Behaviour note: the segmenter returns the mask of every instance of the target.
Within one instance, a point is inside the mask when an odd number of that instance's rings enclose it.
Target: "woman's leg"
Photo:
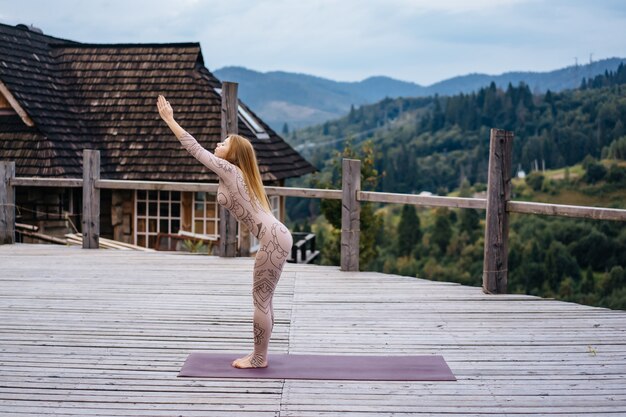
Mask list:
[[[292,238],[288,230],[282,224],[278,223],[272,226],[272,230],[269,236],[266,235],[255,258],[253,288],[254,314],[253,318],[254,352],[233,362],[233,366],[240,368],[261,367],[267,366],[267,353],[274,322],[273,303],[273,295],[292,244]]]

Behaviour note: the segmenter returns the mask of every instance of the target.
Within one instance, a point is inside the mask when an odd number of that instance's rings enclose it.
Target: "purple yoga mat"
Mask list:
[[[241,378],[327,380],[407,381],[457,381],[442,356],[437,355],[421,356],[368,356],[316,355],[284,354],[269,354],[269,367],[254,369],[238,369],[231,366],[232,361],[246,354],[224,353],[192,352],[188,357],[178,375],[179,377],[224,378]]]

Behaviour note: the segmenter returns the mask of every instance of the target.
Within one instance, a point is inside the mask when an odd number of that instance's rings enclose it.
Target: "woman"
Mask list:
[[[262,368],[268,365],[268,346],[274,322],[273,306],[272,302],[274,291],[292,246],[292,236],[286,227],[272,215],[268,199],[264,190],[253,147],[247,139],[237,135],[230,135],[222,142],[217,144],[214,154],[201,147],[196,140],[175,121],[172,108],[167,100],[160,95],[157,102],[159,114],[189,153],[219,176],[217,202],[228,209],[260,242],[260,248],[257,253],[254,265],[253,288],[254,315],[253,319],[254,351],[248,355],[233,362],[232,366],[239,368]]]

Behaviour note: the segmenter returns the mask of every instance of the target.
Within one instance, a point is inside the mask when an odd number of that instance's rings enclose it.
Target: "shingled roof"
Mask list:
[[[17,176],[68,177],[82,177],[82,149],[101,149],[101,177],[111,179],[162,180],[181,181],[217,181],[216,175],[198,163],[182,148],[167,126],[159,119],[155,104],[158,93],[165,95],[175,109],[177,121],[211,151],[221,137],[221,99],[218,90],[222,83],[207,70],[199,43],[149,44],[86,44],[56,38],[37,33],[22,25],[16,27],[0,24],[0,80],[35,124],[29,127],[19,115],[0,115],[0,158],[16,161]],[[239,133],[250,139],[257,153],[263,180],[278,180],[298,176],[315,171],[314,167],[304,159],[255,114],[240,101],[240,107],[254,118],[267,134],[267,139],[259,139],[239,116]]]

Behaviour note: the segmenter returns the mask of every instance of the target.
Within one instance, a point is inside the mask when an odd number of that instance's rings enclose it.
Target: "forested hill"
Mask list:
[[[529,87],[523,84],[502,89],[496,87],[495,83],[474,93],[440,97],[386,99],[376,104],[353,108],[346,117],[292,133],[287,138],[296,148],[323,172],[334,151],[342,149],[348,140],[356,147],[365,140],[373,140],[375,152],[375,166],[383,175],[378,184],[378,190],[408,193],[427,191],[443,193],[458,187],[464,177],[471,183],[486,182],[490,128],[494,127],[513,131],[515,135],[513,156],[514,170],[531,171],[532,167],[558,168],[579,163],[588,155],[599,158],[608,152],[612,144],[615,149],[625,143],[626,127],[626,68],[622,63],[617,70],[584,81],[580,88],[557,93],[548,90],[545,94],[533,94]]]
[[[428,86],[424,86],[383,76],[370,77],[358,82],[342,82],[304,74],[291,73],[282,71],[260,72],[240,67],[225,67],[214,71],[215,76],[224,81],[231,81],[239,83],[239,95],[258,114],[277,131],[282,131],[286,123],[289,130],[310,126],[343,116],[348,113],[351,105],[357,106],[374,103],[387,97],[421,97],[475,92],[493,81],[497,87],[504,88],[510,83],[517,86],[521,81],[528,85],[533,92],[560,91],[577,87],[584,77],[590,78],[609,70],[615,70],[624,58],[609,58],[588,63],[584,65],[576,65],[548,72],[509,72],[498,75],[479,74],[475,73],[453,77]]]

